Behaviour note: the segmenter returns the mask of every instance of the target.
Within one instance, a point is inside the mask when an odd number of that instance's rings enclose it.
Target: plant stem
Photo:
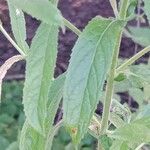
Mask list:
[[[110,107],[113,93],[113,86],[115,75],[116,68],[118,59],[119,52],[121,40],[123,30],[122,32],[121,30],[120,35],[118,38],[118,40],[116,44],[116,47],[115,47],[112,61],[111,68],[110,70],[108,79],[106,89],[106,93],[105,98],[103,111],[102,120],[100,135],[101,135],[105,134],[107,129],[108,129],[108,124],[110,111]],[[121,6],[120,15],[120,19],[121,19],[125,20],[126,18],[126,13],[128,6],[128,4],[129,0],[123,0]]]
[[[63,19],[65,24],[69,29],[75,33],[77,33],[75,34],[79,36],[81,33],[81,31],[70,22],[66,19],[64,17]]]
[[[102,145],[100,140],[98,140],[98,145],[97,150],[105,150]]]
[[[1,31],[8,40],[16,49],[22,56],[26,56],[26,55],[23,51],[15,42],[9,35],[3,27],[1,23],[0,24],[0,29]]]
[[[117,1],[115,0],[109,0],[111,5],[116,18],[118,18],[118,14]]]
[[[124,63],[119,67],[116,69],[116,73],[122,72],[123,71],[130,65],[131,65],[140,58],[147,53],[150,52],[150,46],[149,46],[145,48],[139,52],[131,58]]]
[[[113,84],[115,76],[115,70],[117,63],[119,52],[121,40],[122,32],[121,32],[117,42],[115,50],[113,56],[111,67],[109,74],[108,80],[107,83],[106,92],[104,105],[102,119],[101,130],[100,134],[102,135],[103,133],[104,135],[108,127],[108,123],[110,111],[110,107],[113,93]]]
[[[139,150],[146,144],[144,143],[143,143],[139,145],[135,150]]]
[[[126,19],[127,9],[128,11],[129,1],[131,0],[121,0],[121,4],[119,16],[121,20],[122,19],[125,20]]]
[[[59,123],[54,126],[53,130],[50,130],[47,137],[46,143],[45,146],[46,144],[45,150],[49,150],[52,146],[52,144],[54,137],[62,125],[63,123],[62,119]]]

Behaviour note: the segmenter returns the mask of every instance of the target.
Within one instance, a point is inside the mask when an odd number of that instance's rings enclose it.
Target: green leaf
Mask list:
[[[51,138],[47,136],[49,136],[48,133],[52,135],[56,132],[54,132],[54,128],[53,126],[54,120],[58,106],[62,97],[62,92],[65,79],[65,73],[61,75],[52,82],[49,92],[49,95],[47,105],[47,111],[46,124],[45,129],[46,127],[46,134],[45,138],[40,134],[33,128],[26,121],[22,130],[21,137],[20,146],[21,148],[22,144],[24,149],[21,150],[25,150],[27,144],[27,148],[31,148],[26,150],[33,150],[32,148],[40,149],[41,148],[43,149],[47,147],[47,150],[49,150],[51,147],[51,145],[45,145],[47,144],[46,141],[47,138],[52,141],[54,139],[49,139]],[[41,144],[39,148],[39,145],[36,145],[36,142],[40,142],[38,143]],[[49,142],[50,144],[50,141]]]
[[[33,40],[31,47],[31,52],[30,50],[28,57],[27,55],[26,76],[25,84],[24,88],[23,101],[25,113],[26,116],[29,124],[35,129],[42,134],[46,133],[45,132],[44,126],[45,120],[47,113],[46,114],[47,110],[46,104],[47,105],[49,91],[50,85],[53,79],[55,64],[56,64],[57,50],[58,30],[56,26],[44,24],[41,24],[37,31],[37,32]]]
[[[138,119],[144,117],[150,117],[150,104],[145,105],[147,106],[143,106],[137,116]]]
[[[20,2],[20,0],[10,0],[17,8],[21,9],[32,16],[48,24],[60,25],[63,26],[63,19],[60,12],[55,5],[53,5],[50,1],[46,0],[31,0],[33,1],[29,0],[24,0]]]
[[[59,106],[60,102],[62,98],[64,85],[66,74],[67,73],[65,73],[61,75],[53,81],[49,91],[49,93],[47,105],[47,115],[45,124],[47,132],[50,132],[50,129],[51,131],[54,123],[55,116]]]
[[[9,141],[5,138],[1,136],[0,137],[0,150],[5,150],[9,144]]]
[[[9,12],[11,21],[11,26],[13,34],[17,42],[17,43],[24,52],[28,52],[27,51],[29,48],[25,40],[26,40],[27,36],[26,38],[26,31],[25,20],[24,15],[22,11],[12,4],[10,0],[7,0],[9,8]]]
[[[19,150],[19,147],[18,142],[14,142],[12,143],[8,146],[6,150]]]
[[[147,124],[141,123],[143,121],[135,121],[137,122],[133,122],[115,130],[113,134],[109,137],[111,137],[118,140],[127,141],[133,144],[136,143],[145,143],[150,142],[150,136],[149,131],[150,133],[150,128],[149,128],[145,125]]]
[[[146,14],[149,21],[150,23],[150,10],[149,12],[150,5],[150,1],[148,0],[144,0],[144,8],[145,14]]]
[[[148,114],[143,117],[143,118],[135,120],[135,121],[132,123],[141,124],[147,127],[147,129],[148,127],[150,131],[150,114]],[[149,106],[149,105],[148,104],[148,106]]]
[[[112,124],[117,128],[124,126],[125,123],[120,116],[112,112],[111,111],[110,118],[109,119]]]
[[[120,73],[114,80],[119,82],[125,80],[126,79],[126,75],[124,73]]]
[[[110,150],[108,149],[110,148],[112,144],[112,140],[108,137],[106,136],[108,135],[102,135],[99,140],[100,140],[102,145],[104,146],[102,147],[106,150]]]
[[[137,0],[130,0],[130,2],[127,12],[127,16],[130,17],[134,16],[135,15],[135,11],[137,4]]]
[[[113,112],[118,115],[122,117],[123,118],[125,122],[129,122],[129,121],[131,117],[131,113],[128,107],[124,105],[123,105],[119,102],[117,100],[113,99],[112,102],[111,106],[112,112]]]
[[[144,96],[146,101],[149,101],[150,97],[150,91],[149,93],[150,85],[150,84],[145,84],[143,91],[144,89]]]
[[[130,34],[128,37],[132,39],[135,43],[137,43],[142,46],[145,47],[150,45],[150,28],[146,27],[142,27],[138,28],[129,26],[128,27]]]
[[[139,106],[141,106],[144,101],[144,94],[142,90],[138,88],[130,88],[129,90],[129,94],[137,103],[138,101]]]
[[[25,121],[24,125],[21,132],[20,140],[19,149],[24,150],[44,150],[44,146],[45,142],[44,137],[41,135],[35,130],[31,127],[27,121]]]
[[[104,81],[105,81],[107,73],[110,67],[113,51],[115,47],[117,40],[124,22],[116,20],[105,19],[101,17],[96,17],[91,21],[80,36],[74,47],[66,77],[66,80],[64,90],[64,120],[66,128],[68,129],[75,143],[78,143],[87,131],[89,124],[95,110],[101,94],[102,94]]]
[[[110,150],[129,150],[129,148],[127,144],[127,143],[124,142],[119,140],[115,140],[110,148]]]

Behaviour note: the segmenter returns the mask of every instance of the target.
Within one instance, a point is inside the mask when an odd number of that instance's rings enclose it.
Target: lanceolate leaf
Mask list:
[[[150,44],[150,28],[146,27],[142,27],[138,28],[129,26],[128,29],[129,27],[130,35],[126,35],[133,40],[135,42],[139,44],[144,47],[149,46]]]
[[[17,43],[24,52],[26,52],[28,50],[28,46],[25,40],[26,40],[27,36],[26,38],[26,31],[25,20],[24,15],[22,11],[12,4],[10,0],[7,0],[9,8],[9,12],[11,21],[11,25],[13,34],[17,42]]]
[[[54,119],[59,106],[60,102],[62,98],[64,85],[65,79],[65,77],[66,73],[63,74],[58,77],[58,78],[53,81],[49,91],[49,94],[47,106],[47,110],[46,125],[45,123],[47,132],[51,132],[49,131],[51,130],[54,123]]]
[[[57,47],[58,29],[56,26],[44,24],[41,24],[33,40],[31,47],[31,51],[27,57],[26,76],[24,91],[23,101],[25,113],[29,124],[35,129],[41,133],[43,134],[44,132],[44,127],[45,119],[47,114],[46,113],[47,110],[46,105],[48,100],[48,96],[50,84],[53,78],[55,65],[56,61],[57,51]]]
[[[45,137],[38,133],[35,129],[31,127],[27,121],[25,123],[21,133],[20,144],[20,146],[21,150],[41,150],[41,149],[44,150],[44,149],[49,150],[51,149],[53,138],[56,131],[54,131],[54,125],[53,127],[54,120],[58,106],[62,97],[62,90],[64,86],[65,76],[65,74],[62,74],[62,75],[54,80],[51,85],[49,92],[49,94],[47,106],[47,114],[45,127],[46,129],[46,133]],[[51,136],[51,137],[48,136],[52,135]],[[48,144],[50,145],[47,145]]]
[[[122,21],[116,20],[105,19],[100,17],[96,17],[88,25],[80,36],[73,49],[73,53],[72,53],[69,67],[67,72],[65,85],[64,90],[64,118],[65,124],[67,128],[70,132],[73,139],[75,143],[78,143],[87,131],[90,121],[99,100],[101,94],[103,90],[103,85],[108,71],[111,63],[113,51],[117,41],[119,35],[121,30],[124,23]]]
[[[32,16],[48,24],[63,25],[63,19],[60,12],[55,5],[53,5],[50,1],[46,0],[24,0],[20,2],[20,0],[10,0],[16,7],[21,9]]]

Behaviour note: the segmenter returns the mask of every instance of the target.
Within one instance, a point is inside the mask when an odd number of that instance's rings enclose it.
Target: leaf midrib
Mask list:
[[[37,103],[37,106],[38,106],[37,109],[38,110],[40,105],[39,105],[40,96],[41,96],[41,89],[42,89],[43,78],[44,78],[44,69],[45,67],[44,67],[46,63],[45,59],[44,59],[43,67],[42,67],[43,69],[42,69],[42,76],[41,76],[40,89],[39,90],[40,90],[39,94],[37,99],[38,101],[37,101],[38,103]],[[50,36],[47,37],[47,46],[46,46],[46,50],[44,55],[44,58],[45,58],[47,53],[46,53],[48,49],[48,47],[49,45],[48,45],[49,38]],[[42,130],[44,128],[44,124],[41,125],[41,121],[39,120],[39,115],[38,115],[38,121],[39,121],[40,125],[42,127]],[[49,35],[50,35],[53,25],[51,25],[49,30]],[[44,116],[44,120],[43,123],[45,122],[45,116]],[[39,111],[36,111],[39,112]],[[46,102],[47,103],[47,102]],[[46,106],[46,105],[45,106]],[[45,107],[46,108],[46,107]]]
[[[90,66],[90,67],[89,71],[88,76],[85,87],[84,92],[82,99],[81,107],[80,111],[80,115],[79,116],[81,116],[81,112],[83,111],[81,111],[83,107],[83,101],[85,96],[85,92],[87,88],[87,85],[89,80],[89,76],[91,71],[92,65],[95,59],[95,55],[97,51],[99,44],[103,38],[103,37],[107,31],[112,25],[112,24],[116,22],[116,20],[113,21],[109,23],[109,24],[100,37],[100,38],[97,43],[96,45],[94,54],[91,62],[92,62]],[[78,121],[79,123],[80,118],[80,117],[79,117]],[[92,113],[92,112],[91,111],[91,113]],[[91,117],[91,114],[90,115]],[[78,126],[79,126],[79,125],[78,124]]]

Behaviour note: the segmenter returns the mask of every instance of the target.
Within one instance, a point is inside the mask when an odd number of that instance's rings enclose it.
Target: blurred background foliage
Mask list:
[[[18,150],[18,145],[17,141],[19,140],[19,134],[21,130],[25,118],[23,110],[22,100],[23,86],[23,81],[6,81],[8,82],[4,82],[3,86],[2,97],[2,102],[0,106],[0,150]],[[71,140],[70,136],[66,133],[65,129],[62,127],[59,131],[57,135],[55,137],[53,144],[53,150],[73,150],[73,145],[71,144]],[[88,150],[95,149],[96,141],[97,140],[92,137],[88,133],[85,138],[80,145],[80,146],[82,150]]]

